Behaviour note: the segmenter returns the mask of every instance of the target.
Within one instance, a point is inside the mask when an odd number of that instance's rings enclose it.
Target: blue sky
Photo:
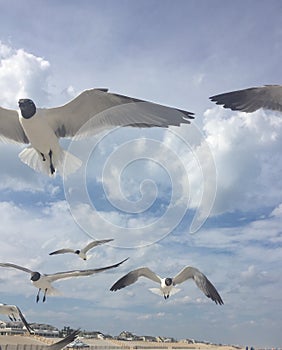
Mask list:
[[[280,0],[216,1],[79,1],[0,1],[0,105],[16,109],[18,97],[30,97],[40,108],[64,104],[86,88],[106,87],[115,92],[185,109],[195,113],[196,118],[192,125],[166,130],[115,130],[86,140],[62,143],[85,161],[84,168],[68,179],[50,179],[35,172],[21,163],[18,157],[21,146],[5,143],[0,144],[0,207],[2,248],[0,261],[9,261],[47,273],[108,265],[129,256],[130,260],[117,269],[97,276],[56,282],[56,287],[63,293],[63,297],[49,297],[45,304],[35,304],[36,289],[29,284],[28,276],[11,270],[0,271],[0,303],[16,303],[30,322],[50,323],[56,326],[98,330],[115,335],[126,329],[138,334],[162,335],[244,345],[281,346],[282,277],[281,248],[282,191],[281,174],[282,119],[279,113],[258,111],[250,115],[225,110],[211,103],[207,97],[221,92],[267,84],[281,84],[282,36],[281,24],[282,4]],[[143,279],[134,285],[115,293],[109,291],[110,286],[125,273],[140,266],[147,266],[162,276],[173,275],[186,265],[198,267],[216,285],[225,303],[222,307],[207,300],[191,281],[181,285],[181,291],[166,301],[150,292],[151,282]],[[98,247],[86,263],[73,256],[48,256],[49,251],[66,246],[77,247],[94,238],[115,238],[112,244]]]

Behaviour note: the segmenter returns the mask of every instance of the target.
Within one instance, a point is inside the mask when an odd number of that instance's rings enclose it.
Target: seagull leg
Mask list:
[[[44,303],[46,299],[47,287],[44,292],[43,301]]]
[[[49,151],[50,164],[50,168],[51,174],[54,174],[55,173],[55,169],[52,162],[52,150]]]
[[[36,298],[36,300],[37,304],[39,301],[39,297],[41,289],[42,288],[39,288]]]
[[[44,154],[40,152],[41,156],[42,156],[42,160],[45,161],[46,161],[45,155]]]

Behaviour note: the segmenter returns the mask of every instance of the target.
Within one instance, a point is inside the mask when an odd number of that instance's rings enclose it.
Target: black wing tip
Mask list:
[[[216,304],[219,305],[224,305],[224,303],[220,296],[218,296],[218,297],[213,299]]]
[[[185,115],[185,119],[195,119],[195,113],[183,110],[177,109],[177,110]]]
[[[126,287],[126,285],[120,285],[117,281],[110,289],[110,291],[116,291]]]
[[[234,111],[242,111],[242,109],[234,105],[230,104],[229,105],[225,102],[220,99],[226,94],[221,94],[223,95],[217,95],[209,97],[209,99],[217,105],[219,105],[226,109],[230,109]]]
[[[221,297],[220,296],[220,295],[215,296],[217,297],[213,297],[209,295],[207,296],[212,299],[217,305],[224,305],[224,303]]]
[[[213,102],[217,102],[217,95],[213,95],[215,96],[210,96],[209,99]]]
[[[223,105],[225,103],[220,101],[222,96],[225,94],[218,94],[220,95],[215,95],[208,98],[213,102],[214,102],[219,105]]]
[[[123,260],[119,263],[117,264],[119,265],[125,262],[125,261],[129,260],[129,257],[127,257],[127,258]]]

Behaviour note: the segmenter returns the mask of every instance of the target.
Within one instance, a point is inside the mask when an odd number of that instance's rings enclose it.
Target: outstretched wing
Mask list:
[[[74,341],[80,332],[80,330],[79,329],[74,331],[63,339],[47,347],[46,348],[46,349],[55,350],[59,350],[63,348],[70,343]]]
[[[153,281],[159,283],[161,282],[161,278],[148,268],[146,267],[142,267],[137,269],[130,272],[121,278],[116,282],[114,284],[110,289],[112,291],[116,291],[123,288],[128,286],[134,283],[138,280],[139,277],[145,277],[152,280]]]
[[[28,273],[32,273],[33,271],[27,268],[11,263],[0,263],[0,267],[9,267],[17,269]]]
[[[17,310],[18,313],[20,318],[27,330],[30,334],[35,333],[33,329],[28,323],[22,313],[20,309],[18,309],[20,308],[16,306]]]
[[[64,279],[74,277],[88,276],[94,274],[108,270],[117,267],[127,260],[129,259],[127,258],[122,261],[116,264],[100,268],[93,269],[79,270],[74,270],[70,271],[60,272],[53,274],[47,274],[45,275],[48,279],[50,283],[51,282],[61,279]]]
[[[172,125],[178,126],[182,123],[190,124],[190,119],[193,119],[193,113],[175,108],[168,107],[123,95],[109,93],[107,89],[91,89],[85,91],[68,103],[60,107],[40,110],[58,137],[71,137],[75,135],[82,137],[92,135],[110,127],[121,126],[146,127],[150,127],[154,126],[165,127]],[[86,122],[88,127],[80,129]]]
[[[207,297],[212,299],[216,304],[223,304],[223,302],[218,292],[211,282],[210,282],[206,276],[197,269],[193,267],[187,266],[189,267],[186,267],[176,275],[173,279],[173,283],[174,285],[179,284],[187,280],[188,279],[193,279],[198,287]]]
[[[67,248],[61,249],[60,249],[52,252],[48,254],[51,255],[61,254],[68,253],[74,253],[76,252],[72,249]]]
[[[258,109],[263,108],[273,110],[282,111],[282,86],[278,85],[267,85],[262,87],[256,87],[240,90],[230,92],[217,95],[210,97],[211,101],[216,102],[216,104],[221,105],[225,108],[229,108],[232,110],[247,112],[253,112]]]
[[[94,247],[99,245],[104,244],[108,242],[113,241],[113,239],[106,239],[102,240],[97,240],[93,241],[88,244],[82,249],[80,250],[85,253]]]
[[[3,141],[7,141],[19,143],[29,143],[29,141],[19,121],[18,115],[17,111],[13,110],[7,109],[0,107],[0,140]]]

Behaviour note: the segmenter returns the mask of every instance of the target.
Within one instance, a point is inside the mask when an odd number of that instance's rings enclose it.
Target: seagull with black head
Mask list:
[[[189,124],[193,118],[193,113],[176,108],[168,107],[147,101],[108,92],[108,89],[90,89],[83,92],[65,105],[53,108],[37,108],[33,100],[24,97],[18,101],[19,109],[18,111],[0,107],[0,139],[30,145],[19,154],[20,159],[26,164],[35,170],[51,176],[55,175],[57,171],[62,175],[67,175],[76,171],[82,164],[81,160],[63,149],[59,143],[59,138],[68,138],[77,139],[99,133],[104,130],[116,127],[160,127],[179,126],[183,124]]]
[[[38,290],[36,297],[36,302],[39,302],[40,294],[41,290],[43,293],[43,297],[42,301],[45,302],[47,294],[54,295],[59,294],[57,290],[52,286],[52,282],[62,279],[65,279],[75,277],[89,276],[94,274],[108,270],[117,267],[129,259],[127,258],[120,262],[112,265],[100,268],[89,269],[81,270],[74,270],[54,273],[52,274],[44,274],[37,271],[30,270],[30,269],[22,266],[11,263],[0,263],[0,267],[9,268],[13,268],[30,274],[30,279],[32,283]]]
[[[116,291],[128,286],[136,282],[141,277],[145,277],[159,284],[159,288],[149,288],[153,293],[158,294],[164,297],[164,299],[168,299],[171,295],[175,294],[181,290],[175,287],[175,286],[187,280],[192,279],[195,283],[198,288],[209,298],[219,305],[223,304],[223,300],[214,286],[204,274],[196,268],[191,266],[185,266],[178,274],[173,277],[168,277],[162,278],[150,269],[147,267],[142,267],[131,271],[122,277],[116,282],[112,286],[110,289],[112,291]]]

